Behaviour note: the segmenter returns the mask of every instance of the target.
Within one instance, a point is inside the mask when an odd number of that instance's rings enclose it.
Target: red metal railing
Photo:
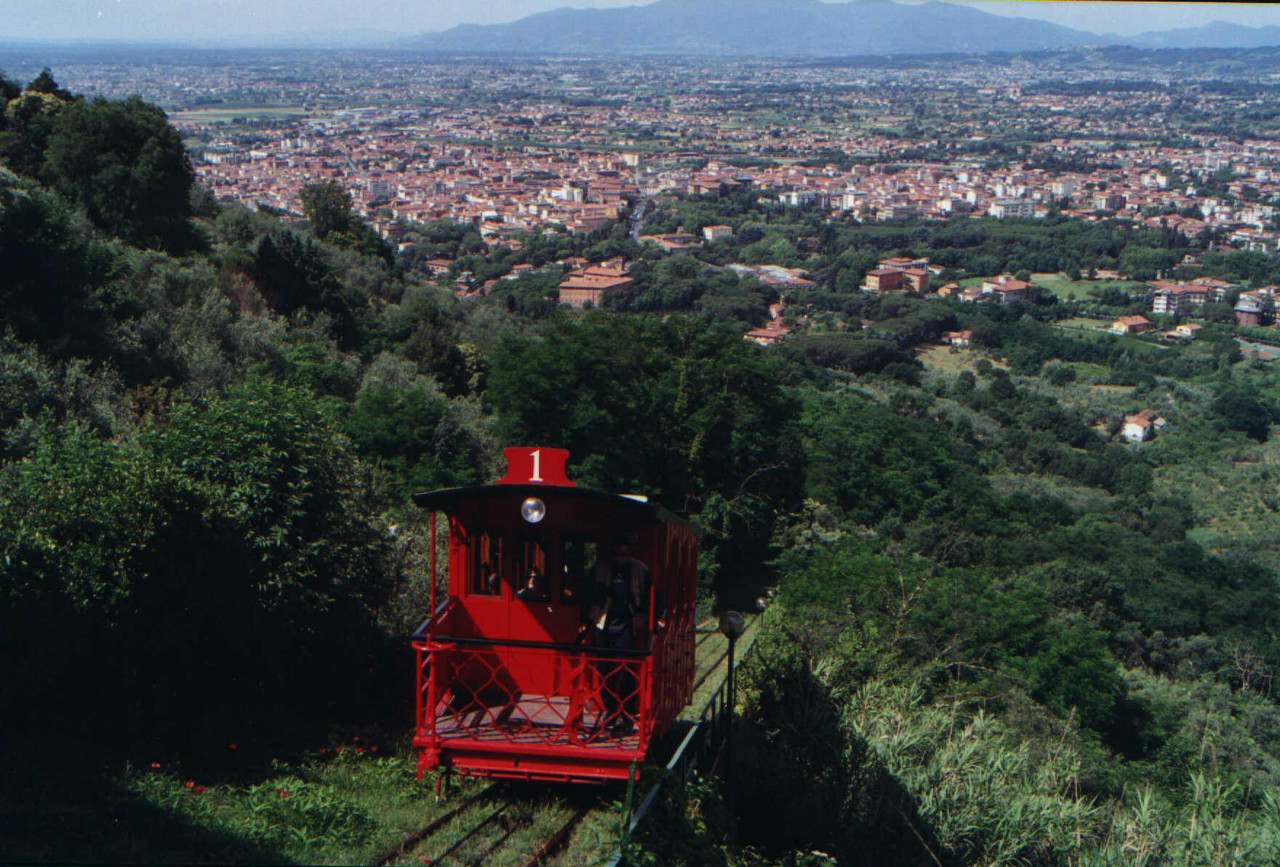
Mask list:
[[[415,745],[420,751],[419,772],[459,761],[465,753],[474,767],[480,752],[488,772],[519,776],[535,757],[546,775],[562,778],[595,778],[622,775],[633,760],[642,758],[654,733],[664,730],[690,698],[694,664],[692,609],[684,607],[672,612],[674,621],[636,651],[590,646],[585,635],[578,643],[568,644],[475,637],[475,626],[457,600],[447,600],[413,637],[417,660],[417,695]]]
[[[602,744],[625,747],[647,737],[651,726],[648,655],[572,645],[539,645],[532,643],[449,638],[418,642],[419,674],[418,737],[438,746],[459,739],[547,745]]]
[[[420,770],[436,767],[443,752],[453,749],[502,749],[510,754],[571,755],[585,750],[616,751],[643,754],[655,726],[654,704],[663,698],[655,693],[652,674],[652,655],[646,651],[605,649],[582,644],[561,644],[477,638],[443,634],[457,614],[450,601],[415,636],[414,646],[418,655],[416,731],[414,742],[421,751]]]

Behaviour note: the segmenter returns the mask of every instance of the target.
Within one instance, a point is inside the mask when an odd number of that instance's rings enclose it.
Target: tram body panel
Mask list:
[[[626,778],[645,755],[650,742],[670,724],[691,698],[694,662],[693,611],[695,599],[696,535],[686,523],[655,505],[632,498],[576,488],[559,472],[557,484],[531,483],[527,476],[542,469],[528,455],[557,450],[511,449],[508,475],[498,484],[416,495],[418,505],[445,513],[449,522],[448,599],[413,637],[419,659],[416,746],[420,749],[419,772],[445,766],[466,774],[556,780],[591,781]],[[649,576],[643,624],[633,631],[634,648],[620,649],[593,646],[589,612],[595,614],[610,563],[610,542],[620,535],[631,540],[628,556],[648,566]],[[530,568],[541,574],[540,592],[527,592]],[[537,501],[536,522],[526,519],[526,503]]]

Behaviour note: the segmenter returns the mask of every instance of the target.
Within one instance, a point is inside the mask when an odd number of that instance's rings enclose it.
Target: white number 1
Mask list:
[[[542,482],[543,480],[540,474],[540,450],[536,450],[531,453],[532,463],[533,463],[530,481],[535,482]]]

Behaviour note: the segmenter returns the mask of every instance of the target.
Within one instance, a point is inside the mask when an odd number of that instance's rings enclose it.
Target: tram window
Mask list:
[[[589,594],[594,582],[597,558],[597,547],[594,537],[584,536],[568,536],[563,540],[562,563],[561,602],[585,604],[589,601]]]
[[[547,546],[543,540],[526,537],[522,542],[518,565],[517,597],[523,601],[544,602],[550,600],[550,591],[547,558]]]
[[[471,543],[471,571],[468,587],[468,594],[494,596],[500,595],[504,561],[503,541],[501,533],[496,531],[479,531],[474,536]]]

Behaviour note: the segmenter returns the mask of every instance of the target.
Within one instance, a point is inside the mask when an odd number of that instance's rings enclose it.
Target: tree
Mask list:
[[[988,394],[994,399],[1002,402],[1017,399],[1017,389],[1008,374],[1001,370],[997,370],[997,375],[993,376],[991,383],[988,388]]]
[[[305,185],[299,193],[304,213],[308,220],[313,233],[322,240],[334,233],[343,233],[349,231],[355,218],[353,200],[347,191],[334,180],[322,183]]]
[[[3,108],[3,117],[0,123],[0,155],[14,171],[24,175],[33,176],[37,174],[42,164],[54,118],[67,103],[54,95],[26,90],[9,101]]]
[[[1175,250],[1129,245],[1120,253],[1119,263],[1120,270],[1134,280],[1148,280],[1155,279],[1157,275],[1173,268],[1181,258],[1181,254]]]
[[[71,92],[59,86],[55,80],[49,68],[45,67],[28,85],[26,89],[32,92],[49,94],[65,101],[73,99]]]
[[[95,737],[150,735],[168,725],[179,738],[201,731],[215,718],[265,721],[274,709],[318,708],[328,702],[334,676],[356,690],[369,681],[370,612],[386,601],[390,587],[388,535],[368,513],[364,476],[346,441],[325,414],[324,403],[305,390],[253,380],[215,396],[174,406],[164,426],[147,428],[131,442],[105,440],[76,425],[43,437],[33,455],[5,467],[0,492],[0,558],[6,565],[0,593],[0,669],[10,687],[0,698],[2,710],[23,701],[22,717],[38,720],[81,718],[72,708],[91,704]],[[51,682],[77,685],[64,691],[41,688]],[[111,677],[82,676],[107,669]]]
[[[1064,386],[1075,381],[1077,377],[1075,368],[1064,364],[1057,364],[1047,367],[1045,373],[1046,377],[1052,386]]]
[[[109,281],[116,263],[106,245],[95,239],[85,220],[73,212],[65,199],[34,183],[0,172],[0,269],[4,275],[0,282],[0,329],[12,329],[14,336],[48,347],[58,346],[61,353],[87,353],[90,347],[100,344],[109,335],[96,291]]]
[[[21,86],[0,73],[0,128],[3,128],[4,123],[3,118],[3,112],[4,104],[16,98],[21,94],[22,90]]]
[[[394,255],[388,245],[355,213],[353,200],[348,192],[334,180],[322,183],[304,186],[300,193],[304,213],[307,217],[313,234],[318,238],[383,260],[389,266],[394,263]]]
[[[187,241],[190,194],[194,176],[184,145],[162,110],[135,97],[118,103],[100,99],[69,104],[54,120],[40,175],[82,208],[97,226],[137,246],[172,247]]]
[[[1270,427],[1276,418],[1275,406],[1255,389],[1250,387],[1235,385],[1221,390],[1212,404],[1212,411],[1221,418],[1228,428],[1244,432],[1250,437],[1260,442],[1264,442],[1268,439]]]
[[[740,328],[691,316],[666,318],[590,313],[578,324],[556,315],[534,336],[505,336],[493,356],[486,398],[498,412],[500,437],[507,443],[536,443],[566,447],[575,455],[575,477],[579,483],[608,490],[652,493],[670,507],[690,515],[707,530],[724,563],[734,562],[733,577],[747,578],[762,567],[774,509],[797,498],[798,440],[794,426],[797,408],[781,386],[780,358],[743,343]]]
[[[341,348],[351,348],[360,342],[360,316],[368,311],[368,300],[359,290],[343,284],[337,279],[320,246],[308,238],[284,230],[276,236],[264,235],[254,252],[253,278],[267,303],[275,311],[287,315],[304,308],[316,312],[322,311],[333,316],[332,332]]]

